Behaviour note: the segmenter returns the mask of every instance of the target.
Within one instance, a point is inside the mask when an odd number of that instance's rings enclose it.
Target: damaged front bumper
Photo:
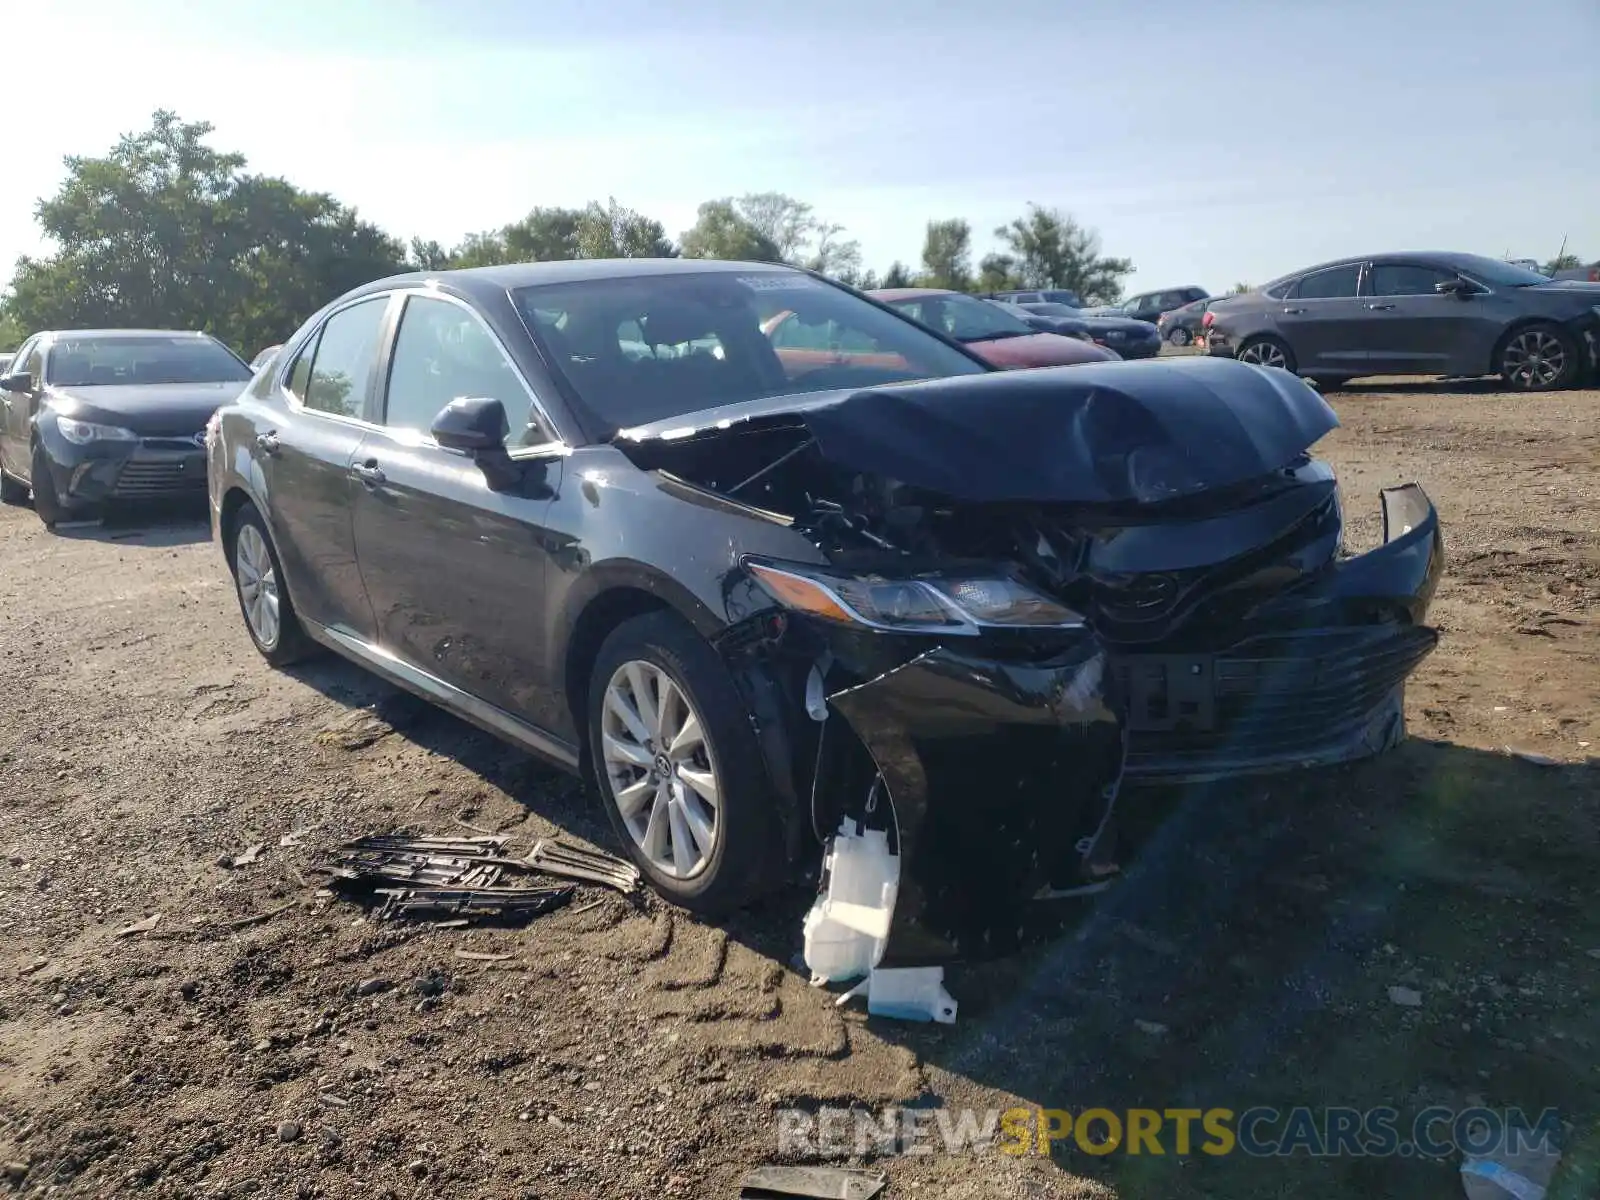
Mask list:
[[[1437,644],[1437,632],[1422,623],[1444,565],[1442,538],[1435,509],[1419,485],[1410,484],[1382,492],[1385,543],[1371,552],[1337,561],[1317,576],[1253,611],[1247,626],[1250,635],[1223,649],[1201,653],[1114,653],[1110,666],[1127,705],[1129,781],[1182,782],[1327,765],[1362,758],[1388,749],[1404,738],[1404,680]]]
[[[1089,885],[1115,801],[1124,761],[1123,726],[1099,642],[1085,637],[1078,646],[1038,662],[1004,662],[939,647],[862,684],[836,692],[828,700],[870,755],[891,803],[901,874],[883,967],[911,966],[1011,953],[1027,935],[1033,903]]]

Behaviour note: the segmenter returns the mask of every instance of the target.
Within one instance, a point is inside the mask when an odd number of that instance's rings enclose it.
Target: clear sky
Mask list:
[[[1600,0],[1172,0],[1159,4],[1074,0],[989,5],[953,0],[816,0],[771,6],[743,0],[189,0],[14,0],[8,68],[5,182],[0,187],[0,262],[42,249],[32,206],[60,183],[64,154],[100,154],[162,106],[214,124],[213,146],[247,154],[251,167],[336,196],[394,233],[446,242],[514,220],[536,204],[576,205],[610,195],[682,233],[704,198],[775,189],[809,201],[861,241],[869,267],[918,258],[926,220],[960,215],[972,221],[980,254],[991,247],[990,230],[1033,202],[1064,207],[1137,266],[1130,287],[1193,283],[1219,291],[1334,256],[1382,249],[1443,248],[1549,259],[1563,239],[1588,261],[1600,256]]]

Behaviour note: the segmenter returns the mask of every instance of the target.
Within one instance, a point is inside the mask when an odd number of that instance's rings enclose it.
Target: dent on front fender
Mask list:
[[[869,752],[892,802],[900,859],[900,889],[883,966],[905,966],[1009,954],[1026,938],[1034,902],[1053,890],[1082,886],[1115,801],[1124,761],[1123,722],[1107,689],[1110,678],[1099,643],[1085,637],[1084,643],[1043,663],[1000,662],[939,647],[870,681],[835,693],[828,700]]]

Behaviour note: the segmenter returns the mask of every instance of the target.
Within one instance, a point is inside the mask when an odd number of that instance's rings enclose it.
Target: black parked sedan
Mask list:
[[[313,317],[208,429],[211,512],[251,638],[272,664],[324,646],[569,769],[590,772],[620,839],[658,890],[701,910],[722,909],[780,881],[849,815],[891,831],[902,865],[891,959],[995,951],[1018,931],[1017,913],[1094,873],[1120,780],[1287,768],[1372,754],[1402,736],[1402,682],[1436,639],[1422,621],[1441,565],[1437,517],[1414,485],[1383,493],[1389,540],[1367,555],[1340,559],[1341,509],[1333,475],[1304,451],[1338,422],[1315,391],[1284,373],[1203,358],[999,372],[946,338],[819,276],[775,265],[639,259],[559,262],[401,276],[358,288]],[[783,353],[762,330],[781,316],[853,349],[833,358]]]
[[[251,379],[248,367],[221,343],[202,333],[152,330],[87,330],[37,333],[18,350],[9,372],[0,378],[0,497],[9,503],[25,503],[31,489],[37,514],[49,528],[64,520],[102,515],[110,504],[126,500],[201,499],[206,491],[202,433],[209,417]]]
[[[1017,302],[1013,305],[1026,322],[1038,329],[1081,337],[1116,352],[1124,359],[1137,359],[1153,357],[1160,353],[1161,340],[1156,326],[1150,322],[1119,317],[1092,315],[1081,309],[1055,302]]]
[[[1509,263],[1477,255],[1454,253],[1398,253],[1345,259],[1294,273],[1253,292],[1215,301],[1206,318],[1209,353],[1292,371],[1334,385],[1365,375],[1501,375],[1509,389],[1539,391],[1575,386],[1593,370],[1600,336],[1600,284],[1553,279]]]

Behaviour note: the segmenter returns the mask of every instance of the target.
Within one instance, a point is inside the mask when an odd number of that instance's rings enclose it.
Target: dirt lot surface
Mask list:
[[[585,889],[572,907],[510,932],[375,923],[305,879],[318,847],[352,834],[401,828],[460,834],[459,821],[510,834],[519,845],[556,830],[608,847],[607,829],[575,783],[336,660],[277,674],[253,653],[220,559],[199,520],[46,533],[26,507],[0,511],[0,1187],[67,1196],[728,1197],[741,1171],[776,1152],[775,1109],[829,1104],[1081,1108],[1283,1105],[1557,1107],[1573,1125],[1559,1195],[1595,1196],[1600,1148],[1600,594],[1600,391],[1531,399],[1437,385],[1365,386],[1331,396],[1345,424],[1319,448],[1340,470],[1354,543],[1379,540],[1377,489],[1413,478],[1427,486],[1444,518],[1450,566],[1433,611],[1444,637],[1408,693],[1412,740],[1383,759],[1317,775],[1124,797],[1135,844],[1121,885],[1085,908],[1077,931],[1041,954],[949,977],[962,1009],[954,1027],[895,1025],[837,1007],[791,968],[805,895],[714,929],[664,907]],[[1459,1159],[1091,1155],[1062,1143],[1054,1156],[981,1152],[881,1158],[893,1197],[1320,1196],[1461,1197]],[[258,862],[219,865],[260,842]]]

